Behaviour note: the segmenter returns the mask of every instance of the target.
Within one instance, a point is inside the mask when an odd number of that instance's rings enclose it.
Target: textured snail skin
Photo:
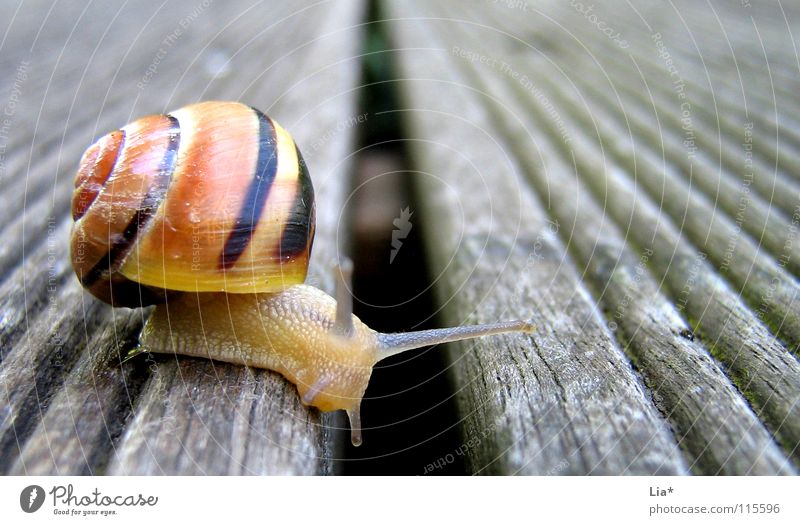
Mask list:
[[[366,389],[374,364],[381,358],[377,333],[353,316],[353,333],[349,336],[337,336],[334,332],[336,313],[336,301],[324,292],[307,285],[296,285],[276,294],[188,294],[159,307],[149,319],[140,337],[141,350],[191,355],[277,371],[296,385],[304,403],[326,411],[343,409],[349,412],[357,410]],[[228,336],[235,333],[235,340]]]

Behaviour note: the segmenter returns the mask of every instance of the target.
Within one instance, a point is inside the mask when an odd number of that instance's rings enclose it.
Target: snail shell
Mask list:
[[[184,107],[169,114],[144,117],[102,137],[85,152],[76,177],[72,206],[71,258],[79,280],[93,295],[115,306],[135,307],[163,302],[170,291],[190,291],[244,293],[276,292],[305,280],[314,233],[314,194],[308,171],[294,140],[278,123],[254,108],[235,102],[205,102]]]

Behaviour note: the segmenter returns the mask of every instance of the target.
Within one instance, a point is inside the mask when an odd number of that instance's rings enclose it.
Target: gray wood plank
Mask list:
[[[572,75],[589,70],[598,70],[610,83],[588,83],[582,97],[590,96],[598,102],[592,106],[596,118],[602,123],[617,121],[615,130],[605,136],[632,133],[651,148],[694,186],[700,190],[761,246],[771,253],[776,262],[797,276],[800,272],[800,247],[794,241],[800,192],[792,180],[784,180],[775,172],[777,167],[758,159],[759,141],[769,132],[753,122],[760,113],[753,110],[746,114],[741,109],[719,104],[720,113],[712,115],[710,109],[717,105],[716,97],[712,101],[702,86],[687,80],[686,94],[691,107],[692,121],[700,125],[692,128],[698,143],[708,146],[689,155],[679,112],[671,111],[680,101],[675,88],[665,81],[665,72],[645,53],[618,58],[601,68],[572,51],[570,58],[560,62]],[[564,108],[573,112],[587,102],[574,99]],[[745,150],[745,142],[753,146],[753,152]],[[730,120],[732,113],[737,114],[735,123]]]
[[[603,153],[596,144],[573,134],[570,149],[587,184],[604,204],[604,209],[620,225],[625,227],[625,234],[638,244],[641,251],[649,250],[652,254],[648,262],[668,287],[673,301],[683,311],[719,361],[789,453],[796,459],[800,437],[796,424],[800,419],[800,374],[797,361],[768,332],[756,312],[748,308],[736,291],[724,284],[722,278],[708,262],[708,255],[687,245],[681,233],[681,224],[673,226],[663,216],[661,200],[654,202],[637,189],[636,184],[625,176],[624,172],[639,173],[643,165],[616,164],[609,159],[603,170],[598,170],[593,159],[602,158]],[[549,86],[548,94],[554,101],[563,96],[554,84]],[[576,122],[574,130],[585,126],[585,122]]]
[[[620,140],[610,143],[608,149],[626,169],[636,170],[637,180],[648,193],[662,205],[682,231],[716,266],[722,275],[729,279],[750,305],[786,344],[795,353],[800,347],[800,317],[797,312],[800,290],[797,281],[786,269],[793,256],[792,239],[796,233],[788,222],[783,229],[789,252],[783,247],[776,259],[766,256],[758,241],[745,234],[735,220],[717,211],[714,201],[693,190],[692,186],[670,165],[664,165],[657,152],[641,147],[634,151],[634,147],[623,135]],[[598,125],[607,131],[607,121],[598,121]]]
[[[36,396],[35,401],[29,400],[32,409],[43,414],[31,414],[32,421],[41,420],[26,441],[17,443],[23,451],[9,472],[16,475],[49,474],[101,474],[113,452],[113,445],[123,431],[139,393],[151,370],[144,361],[130,366],[120,366],[120,362],[142,324],[141,316],[126,315],[113,317],[105,310],[94,319],[74,343],[76,363],[68,373],[61,377],[52,393],[42,389],[43,395],[52,394],[52,400]],[[49,363],[42,363],[41,368],[46,370]],[[20,427],[17,419],[15,429]]]
[[[489,74],[473,66],[471,85],[482,85],[495,101],[494,113],[515,154],[523,164],[540,196],[545,194],[552,204],[549,210],[553,217],[570,236],[570,245],[609,322],[615,328],[637,370],[653,393],[653,401],[672,425],[692,469],[702,474],[770,474],[795,472],[791,463],[704,346],[694,336],[689,324],[669,298],[660,291],[660,284],[648,271],[648,261],[654,254],[648,251],[636,253],[627,245],[625,237],[577,177],[568,160],[558,155],[557,136],[539,124],[545,118],[541,107],[537,110],[528,92],[519,93],[510,86],[506,77]],[[478,36],[486,47],[494,43],[498,33],[482,32]],[[456,24],[450,29],[465,38],[464,27]],[[525,70],[525,63],[510,61],[515,69]],[[535,153],[527,146],[530,142],[538,145]]]
[[[693,141],[727,171],[735,173],[743,172],[745,166],[743,144],[748,140],[751,147],[750,168],[754,173],[752,187],[770,203],[791,217],[800,203],[800,188],[794,176],[800,169],[797,152],[770,144],[770,136],[753,124],[750,137],[745,137],[745,125],[753,123],[747,116],[741,115],[736,120],[718,105],[715,98],[698,84],[685,86],[686,100],[689,104],[690,126]],[[624,78],[630,78],[631,82],[617,82],[615,86],[628,101],[649,106],[650,112],[654,103],[660,110],[658,116],[662,121],[668,123],[668,129],[678,131],[685,137],[683,112],[672,109],[678,104],[674,87],[670,84],[668,72],[651,57],[638,55],[629,58],[629,64],[622,63],[610,66],[618,71],[624,71],[628,67],[641,69],[643,79],[635,79],[626,72]]]
[[[601,117],[604,122],[615,122],[615,133],[627,132],[627,128],[658,154],[662,152],[669,163],[677,166],[684,178],[691,177],[691,182],[722,210],[757,242],[771,253],[774,260],[783,265],[796,276],[800,274],[800,246],[793,242],[792,218],[750,189],[752,183],[759,179],[754,171],[738,174],[720,166],[718,162],[702,151],[689,158],[680,136],[673,133],[659,133],[659,128],[648,119],[644,108],[637,106],[635,97],[627,96],[625,107],[611,110],[614,104],[607,95],[589,84],[584,95],[598,101],[591,105],[596,118]],[[740,160],[744,161],[744,151],[739,146]],[[744,127],[739,134],[744,141]]]
[[[699,95],[713,99],[721,116],[745,115],[762,123],[764,128],[772,130],[763,137],[768,157],[774,159],[780,154],[777,146],[785,147],[787,137],[797,148],[800,123],[797,119],[796,83],[797,61],[789,50],[793,47],[792,36],[797,30],[797,17],[787,14],[786,6],[775,4],[763,4],[772,16],[765,17],[748,10],[717,9],[714,13],[707,9],[696,10],[684,19],[695,35],[706,35],[695,42],[701,46],[700,53],[686,33],[669,26],[668,21],[655,10],[651,13],[643,13],[643,20],[629,18],[625,26],[626,35],[631,30],[640,40],[647,40],[656,30],[667,36],[670,53],[681,63],[689,86],[697,86]],[[783,138],[773,132],[780,129]]]
[[[493,120],[478,102],[475,90],[440,49],[447,48],[437,27],[426,21],[409,22],[395,21],[391,26],[396,48],[409,48],[424,40],[428,49],[397,52],[403,78],[401,86],[409,108],[406,117],[412,132],[414,156],[424,174],[419,182],[425,214],[437,218],[434,224],[425,225],[440,301],[448,323],[532,315],[539,331],[531,337],[511,336],[459,345],[450,354],[463,420],[464,444],[461,448],[473,473],[683,473],[687,469],[667,425],[654,408],[621,349],[617,346],[536,199],[517,174],[521,172],[509,152],[496,142]],[[419,5],[392,3],[390,16],[400,18],[428,12]]]

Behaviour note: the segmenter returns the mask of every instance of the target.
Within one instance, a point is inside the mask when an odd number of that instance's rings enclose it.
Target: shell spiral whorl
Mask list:
[[[72,206],[71,258],[78,278],[95,296],[116,306],[136,307],[162,302],[170,291],[197,291],[239,293],[275,292],[304,281],[314,235],[314,196],[311,181],[300,152],[290,135],[277,123],[256,109],[236,102],[206,102],[187,106],[169,114],[144,117],[102,137],[85,151],[76,177]]]

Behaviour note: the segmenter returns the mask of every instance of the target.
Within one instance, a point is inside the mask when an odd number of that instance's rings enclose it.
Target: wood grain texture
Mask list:
[[[625,345],[630,358],[652,392],[655,404],[674,427],[679,441],[689,457],[691,467],[700,473],[769,474],[793,472],[792,465],[700,341],[694,337],[693,331],[676,306],[659,289],[659,284],[648,270],[648,262],[655,255],[650,249],[637,253],[629,248],[617,226],[596,203],[568,159],[554,153],[560,149],[554,142],[553,133],[540,124],[544,117],[543,112],[501,78],[490,75],[474,75],[473,85],[485,84],[486,91],[506,104],[510,112],[498,106],[494,112],[516,155],[525,166],[534,186],[540,194],[549,196],[553,205],[549,211],[564,230],[570,232],[571,247],[611,326],[618,328],[618,337]],[[523,146],[530,139],[539,146],[538,155]],[[496,32],[481,36],[485,43],[498,37]],[[452,27],[453,32],[463,34],[465,26]]]
[[[29,60],[28,75],[14,125],[20,132],[13,135],[5,173],[22,171],[27,177],[3,177],[2,236],[24,240],[24,249],[0,249],[3,296],[1,387],[5,405],[0,422],[0,469],[14,474],[322,474],[331,470],[332,437],[318,411],[301,406],[295,387],[276,374],[199,360],[145,357],[120,365],[120,355],[132,347],[147,311],[115,310],[88,297],[73,277],[66,254],[69,225],[68,209],[73,175],[82,150],[95,137],[142,114],[168,110],[202,99],[238,99],[264,110],[290,130],[302,148],[355,113],[354,98],[348,92],[357,77],[358,63],[351,60],[361,39],[357,31],[346,31],[362,17],[362,3],[351,1],[337,3],[305,3],[270,7],[214,2],[205,7],[170,4],[159,8],[140,2],[108,2],[88,15],[59,6],[46,18],[47,10],[23,9],[10,30],[25,32],[18,26],[46,28],[30,53],[18,50],[19,60],[3,55],[10,62]],[[326,199],[318,205],[318,233],[311,276],[322,288],[333,289],[328,270],[338,252],[333,233],[346,189],[342,159],[351,148],[352,134],[346,130],[331,137],[324,151],[305,156],[318,190],[325,191]],[[47,49],[64,49],[58,62]],[[30,37],[19,41],[20,48],[31,45]]]
[[[673,165],[665,164],[658,151],[639,147],[625,134],[622,126],[616,126],[608,119],[594,120],[603,134],[615,137],[613,141],[605,141],[605,153],[610,154],[623,169],[634,174],[635,192],[641,188],[668,214],[681,231],[730,283],[756,313],[794,353],[798,351],[797,329],[800,318],[797,314],[800,289],[796,280],[787,270],[794,255],[793,240],[796,230],[788,218],[776,226],[781,246],[771,258],[762,247],[763,236],[752,237],[746,234],[740,225],[741,220],[747,220],[746,215],[724,214],[725,206],[717,206],[716,195],[706,195],[693,188],[695,184],[694,168],[689,168],[687,178],[683,177]],[[577,127],[592,122],[592,113],[575,114],[568,110],[565,115],[573,114]],[[588,145],[596,139],[583,140],[580,146],[602,153],[601,143]],[[590,101],[589,111],[603,115],[603,110]],[[568,102],[574,102],[574,97],[560,95]],[[746,200],[745,205],[749,207],[752,203]]]
[[[744,230],[776,259],[786,258],[785,266],[796,278],[800,271],[800,246],[792,242],[792,216],[771,205],[769,198],[774,190],[770,185],[765,198],[749,188],[764,180],[768,186],[769,182],[756,174],[754,169],[737,176],[732,176],[739,171],[720,169],[719,163],[702,151],[690,158],[686,154],[681,137],[675,133],[659,133],[659,128],[647,115],[646,108],[639,98],[632,96],[626,97],[626,102],[621,111],[611,111],[615,101],[610,100],[602,92],[590,93],[593,97],[589,100],[595,117],[615,124],[610,127],[615,133],[632,132],[658,154],[665,156],[684,178],[690,177],[693,186],[732,218],[737,225]],[[739,167],[743,167],[745,155],[744,148],[740,146],[732,151],[738,152]],[[742,125],[734,136],[746,141],[746,131]],[[657,103],[662,104],[665,99],[659,98]],[[586,90],[592,90],[594,86],[588,85]],[[726,154],[730,156],[730,151],[726,149]]]
[[[797,361],[760,320],[764,315],[776,334],[796,349],[794,338],[785,330],[796,318],[796,281],[784,268],[794,268],[779,257],[794,261],[792,218],[759,195],[752,195],[744,215],[745,227],[737,229],[736,177],[729,163],[716,166],[710,160],[702,164],[700,191],[678,173],[665,172],[656,147],[667,141],[666,162],[677,161],[680,125],[668,118],[657,128],[635,127],[636,146],[630,145],[629,106],[638,107],[639,89],[606,90],[594,79],[609,77],[614,83],[634,85],[633,73],[618,65],[627,57],[614,53],[603,34],[580,29],[579,16],[550,9],[545,12],[523,14],[509,6],[457,8],[452,3],[419,10],[427,19],[429,39],[425,58],[437,66],[421,67],[419,58],[403,71],[409,78],[440,79],[432,70],[446,70],[446,79],[464,88],[460,114],[468,113],[469,124],[479,126],[520,164],[576,262],[578,270],[651,393],[653,403],[670,423],[693,471],[704,473],[767,474],[795,472],[799,440],[794,422],[800,421]],[[550,30],[546,16],[556,14],[567,24],[577,42],[588,44],[602,61],[590,75],[578,44],[567,51],[541,44]],[[466,414],[482,408],[485,386],[474,384],[481,371],[473,369],[472,377],[455,367],[457,378],[466,384],[463,407]],[[729,258],[729,284],[711,264],[721,265],[730,236],[742,239]],[[458,182],[463,208],[487,208],[475,202],[486,197]],[[487,461],[495,451],[480,441],[469,452],[472,461]],[[430,125],[421,111],[410,116],[423,131]],[[491,117],[476,118],[468,106],[484,106]],[[658,109],[669,108],[667,96],[657,96],[654,103]],[[494,292],[512,303],[517,299],[502,287]],[[483,170],[509,159],[473,163]],[[438,195],[430,184],[423,182],[423,195]],[[782,285],[786,294],[768,305]],[[528,432],[516,431],[515,439],[528,440]],[[409,46],[414,38],[408,36],[396,44]],[[613,110],[622,95],[622,113]],[[723,137],[728,150],[735,138]],[[448,296],[447,309],[458,308]],[[450,127],[441,134],[458,135]],[[431,251],[443,250],[441,240]],[[774,258],[764,255],[761,242]]]
[[[649,262],[671,290],[672,298],[705,340],[706,344],[796,462],[799,441],[795,423],[798,419],[798,363],[766,329],[765,320],[779,336],[785,318],[775,316],[771,324],[766,301],[768,296],[784,282],[791,288],[798,284],[790,277],[779,278],[762,291],[758,301],[739,290],[739,285],[746,281],[757,286],[760,278],[742,251],[734,252],[730,265],[738,268],[739,280],[729,274],[736,271],[708,267],[714,237],[720,237],[720,224],[724,228],[735,220],[732,214],[729,218],[707,199],[705,210],[686,210],[665,220],[663,210],[676,210],[671,170],[664,162],[674,161],[677,151],[663,159],[657,159],[658,154],[641,145],[638,134],[632,136],[621,126],[615,126],[606,108],[614,106],[611,95],[598,99],[594,96],[604,84],[585,81],[594,77],[576,69],[567,76],[577,84],[576,89],[563,89],[554,76],[541,75],[545,96],[563,110],[564,119],[573,118],[575,141],[570,144],[570,153],[580,167],[581,174],[604,207],[642,251],[655,251]],[[732,238],[738,239],[771,268],[783,268],[787,259],[764,257],[758,238],[752,239],[742,232],[727,230]],[[624,73],[603,64],[600,68],[619,84],[628,80]],[[796,316],[796,299],[790,294],[784,307],[787,317]],[[790,248],[794,234],[789,222],[783,231]],[[725,177],[734,178],[739,175],[717,165]],[[696,226],[706,233],[704,237],[691,235]],[[687,202],[690,192],[684,189],[679,202]],[[684,245],[682,237],[694,240],[695,247]],[[588,128],[596,132],[580,135],[576,130]],[[628,107],[629,97],[623,99],[622,112]],[[721,277],[727,278],[731,286],[722,286]],[[598,169],[597,159],[604,159],[603,169]],[[663,101],[656,107],[664,107],[668,102]],[[698,217],[708,218],[705,225]],[[569,66],[568,59],[559,63]],[[639,181],[643,187],[650,192],[641,191]],[[787,346],[795,353],[796,346]]]
[[[787,30],[792,31],[798,13],[775,6],[749,12],[735,10],[697,10],[687,5],[688,11],[681,21],[677,17],[665,20],[654,8],[652,13],[643,12],[640,21],[630,17],[626,20],[632,30],[639,38],[652,40],[654,30],[646,25],[685,24],[684,28],[670,27],[666,46],[679,63],[696,115],[705,114],[714,131],[710,138],[718,141],[737,134],[736,130],[743,122],[752,121],[757,131],[753,150],[756,158],[772,172],[776,170],[783,176],[798,180],[799,124],[797,118],[792,73],[797,67],[790,43],[786,40]],[[644,48],[630,50],[639,60],[644,58],[657,65],[660,58],[653,53],[640,53]],[[713,31],[718,38],[701,38],[707,31]],[[702,36],[694,39],[681,38],[690,34]]]
[[[538,329],[533,337],[510,337],[459,345],[451,353],[469,470],[482,473],[566,474],[685,473],[687,466],[667,425],[649,400],[640,381],[604,323],[558,237],[561,229],[549,223],[542,207],[529,190],[511,151],[505,150],[492,117],[478,101],[480,93],[446,54],[452,44],[441,27],[426,21],[396,22],[392,26],[398,48],[407,48],[424,37],[431,50],[398,52],[402,76],[414,80],[402,83],[410,110],[406,117],[415,139],[414,153],[424,174],[419,182],[428,216],[449,216],[426,229],[441,302],[447,305],[446,321],[459,323],[530,315]],[[429,16],[429,10],[392,4],[392,17],[403,18],[417,11]]]

